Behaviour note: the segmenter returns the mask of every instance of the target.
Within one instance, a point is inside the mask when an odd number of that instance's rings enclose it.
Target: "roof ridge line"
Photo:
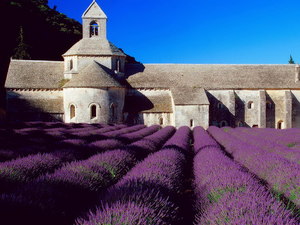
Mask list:
[[[49,60],[31,60],[17,59],[11,59],[11,61],[15,61],[18,62],[16,61],[25,62],[40,62],[55,63],[62,63],[65,61],[61,61]]]

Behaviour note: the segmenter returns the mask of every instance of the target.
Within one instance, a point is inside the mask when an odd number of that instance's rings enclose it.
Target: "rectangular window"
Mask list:
[[[190,127],[194,127],[194,120],[192,118],[190,121]]]

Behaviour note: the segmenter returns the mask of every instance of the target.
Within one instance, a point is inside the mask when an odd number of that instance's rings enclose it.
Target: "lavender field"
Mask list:
[[[34,225],[148,225],[172,224],[176,225],[203,224],[250,224],[254,225],[265,224],[300,224],[300,129],[289,129],[283,130],[251,128],[226,128],[209,127],[206,131],[201,127],[196,127],[192,130],[188,127],[175,128],[171,126],[163,127],[156,125],[147,127],[143,125],[65,124],[61,123],[28,122],[2,125],[0,129],[0,224],[7,225],[27,224]]]

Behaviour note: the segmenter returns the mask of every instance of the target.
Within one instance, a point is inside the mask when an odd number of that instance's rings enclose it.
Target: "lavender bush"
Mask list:
[[[71,224],[81,211],[87,210],[89,206],[95,204],[96,197],[96,193],[114,183],[128,171],[136,162],[135,157],[129,152],[122,150],[115,150],[96,155],[87,160],[74,162],[67,164],[53,173],[42,176],[33,182],[21,188],[18,192],[11,194],[3,194],[0,198],[0,217],[4,220],[14,220],[14,224],[20,224],[24,223],[33,225],[42,224],[57,224],[55,225]],[[11,217],[15,214],[19,215],[19,217]]]
[[[197,127],[197,132],[194,133],[194,139],[196,144],[201,139],[201,149],[194,158],[194,172],[195,178],[194,183],[196,199],[196,216],[195,223],[198,224],[297,224],[297,220],[292,216],[291,212],[285,209],[284,205],[275,199],[264,186],[243,168],[225,155],[208,134],[205,134],[203,129]],[[214,146],[210,145],[214,142]]]
[[[118,136],[118,139],[122,140],[122,142],[129,144],[127,143],[131,143],[137,141],[158,131],[161,127],[158,125],[153,125],[149,127],[146,127],[137,131],[129,133],[121,134],[123,135]]]
[[[300,163],[300,151],[291,149],[290,147],[278,143],[272,139],[275,138],[279,139],[278,135],[274,134],[272,138],[268,139],[266,137],[270,131],[268,130],[270,129],[263,129],[258,132],[254,131],[251,130],[253,129],[242,129],[242,133],[240,129],[231,129],[228,133],[243,141],[244,142],[260,148],[269,152],[271,152],[279,155],[291,161],[296,163]],[[255,129],[253,130],[257,130],[259,129]],[[300,140],[299,138],[298,136],[298,140]],[[254,139],[255,141],[252,140]]]
[[[300,180],[299,176],[300,172],[300,166],[288,160],[284,159],[276,154],[271,153],[249,144],[247,144],[237,139],[233,136],[216,127],[210,127],[208,130],[213,137],[223,146],[227,152],[231,153],[235,160],[243,165],[248,168],[251,172],[255,174],[259,177],[267,182],[270,188],[278,194],[278,196],[284,196],[299,207],[300,205]]]
[[[124,145],[122,141],[115,139],[108,139],[104,140],[101,140],[93,142],[87,145],[87,146],[91,152],[95,153],[100,152],[107,150],[115,149],[120,148]]]
[[[149,154],[159,150],[169,138],[173,135],[176,130],[173,126],[168,126],[156,132],[155,133],[145,137],[144,138],[133,143],[127,146],[127,150],[134,152],[135,155],[139,158],[143,158]]]
[[[145,125],[139,124],[140,125],[136,125],[128,127],[123,128],[118,130],[107,132],[104,134],[103,133],[103,138],[115,138],[123,134],[124,134],[137,131],[142,129],[146,127]]]
[[[163,146],[163,148],[174,148],[186,154],[190,148],[189,145],[190,147],[191,133],[192,135],[190,128],[186,126],[181,126],[176,132]]]
[[[94,127],[87,127],[83,128],[71,129],[70,135],[71,135],[75,138],[81,138],[86,140],[87,141],[95,141],[101,139],[102,139],[106,136],[102,136],[105,134],[110,132],[119,130],[123,129],[127,127],[126,125],[116,125],[118,126],[113,126],[105,127],[98,129],[97,129]]]
[[[146,158],[145,160],[138,164],[124,177],[115,185],[108,190],[104,195],[98,209],[87,216],[87,219],[83,218],[78,219],[76,224],[152,224],[173,224],[181,222],[178,213],[178,206],[176,200],[176,196],[182,189],[182,183],[185,158],[183,154],[173,149],[166,149],[155,153]]]
[[[210,148],[220,148],[219,144],[209,135],[203,127],[198,126],[193,129],[193,135],[194,141],[193,145],[194,151],[196,154],[203,149]]]
[[[37,177],[47,172],[51,172],[62,165],[63,161],[59,158],[51,154],[37,154],[35,155],[31,155],[24,158],[20,158],[18,159],[6,162],[0,163],[0,183],[1,181],[0,191],[7,191],[12,189],[21,184],[27,183]]]

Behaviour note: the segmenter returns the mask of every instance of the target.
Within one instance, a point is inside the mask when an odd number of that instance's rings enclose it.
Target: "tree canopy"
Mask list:
[[[0,23],[1,31],[0,54],[0,108],[4,106],[4,85],[9,64],[10,58],[23,59],[62,60],[61,55],[65,52],[77,41],[81,38],[81,33],[82,27],[80,23],[57,11],[56,7],[50,8],[47,0],[0,0]]]
[[[81,24],[78,22],[57,11],[56,7],[50,8],[47,0],[13,0],[6,4],[5,8],[9,14],[5,15],[18,15],[16,16],[9,16],[9,24],[10,30],[14,29],[9,33],[15,37],[12,40],[12,49],[16,49],[11,53],[14,58],[19,58],[23,54],[19,55],[20,51],[27,54],[27,58],[36,59],[61,60],[61,55],[72,45],[81,38]],[[26,44],[26,51],[25,47]]]
[[[292,56],[290,54],[290,58],[288,62],[290,64],[295,64],[295,63]]]

